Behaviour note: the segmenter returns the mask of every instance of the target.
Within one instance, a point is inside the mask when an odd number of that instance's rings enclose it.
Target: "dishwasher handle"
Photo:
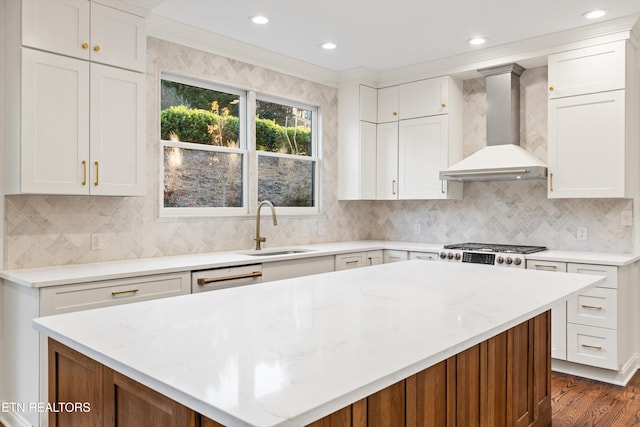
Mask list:
[[[201,286],[207,284],[217,282],[248,278],[262,277],[262,271],[254,271],[254,272],[243,274],[226,276],[222,277],[214,278],[197,278],[197,284]]]

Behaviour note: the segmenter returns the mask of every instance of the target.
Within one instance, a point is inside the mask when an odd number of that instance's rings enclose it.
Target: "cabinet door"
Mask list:
[[[363,267],[367,265],[365,261],[366,256],[366,252],[355,252],[357,253],[340,254],[335,256],[335,271],[347,270],[348,269]]]
[[[378,94],[376,89],[363,85],[359,85],[359,120],[366,121],[372,123],[377,123],[377,98]]]
[[[371,200],[376,198],[376,166],[377,124],[361,121],[360,128],[360,198]]]
[[[550,99],[569,96],[582,95],[592,93],[622,89],[625,89],[625,41],[616,42],[582,49],[578,49],[551,55],[548,59],[548,69],[549,95]]]
[[[615,91],[565,98],[549,100],[549,124],[548,147],[549,179],[548,198],[604,198],[625,197],[625,91]]]
[[[23,48],[22,53],[21,158],[21,191],[25,193],[64,194],[89,194],[85,171],[89,157],[89,65],[84,61],[53,54]]]
[[[551,358],[567,360],[567,302],[555,305],[551,310]],[[544,261],[532,260],[527,260],[527,269],[532,269],[556,272],[567,272],[567,263],[563,262]]]
[[[22,45],[83,59],[89,59],[90,27],[89,29],[90,4],[89,0],[22,0]]]
[[[143,74],[91,63],[91,144],[90,185],[92,194],[103,195],[144,195],[145,185],[145,120],[145,80]]]
[[[399,121],[399,191],[399,199],[441,199],[446,197],[444,182],[439,179],[439,171],[445,169],[448,165],[448,117],[444,115]]]
[[[396,200],[398,197],[398,123],[385,123],[377,126],[377,160],[376,158],[377,172],[376,199],[381,200]]]
[[[407,251],[397,250],[384,250],[384,263],[390,263],[403,261],[408,260],[408,253]]]
[[[394,122],[398,120],[398,87],[395,86],[379,89],[377,95],[377,123]]]
[[[91,8],[91,61],[144,72],[146,68],[146,23],[144,18],[93,2]]]
[[[374,251],[367,251],[366,254],[366,265],[369,266],[377,265],[385,263],[384,262],[384,258],[383,251],[381,250],[376,250]]]
[[[432,79],[424,80],[403,84],[399,86],[398,106],[399,119],[401,120],[448,113],[448,81],[446,77]]]

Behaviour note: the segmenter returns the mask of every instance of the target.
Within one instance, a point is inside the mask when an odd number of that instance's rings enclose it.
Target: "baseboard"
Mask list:
[[[552,371],[574,375],[599,381],[621,386],[626,386],[638,369],[640,369],[640,354],[636,354],[627,361],[620,371],[617,371],[589,366],[557,359],[552,359]]]

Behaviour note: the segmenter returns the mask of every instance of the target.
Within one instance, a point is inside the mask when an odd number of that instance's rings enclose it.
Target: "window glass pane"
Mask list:
[[[229,147],[238,147],[240,130],[239,116],[240,96],[210,89],[198,87],[166,80],[161,81],[161,139],[166,140],[187,142]]]
[[[242,167],[242,154],[188,149],[172,147],[164,147],[164,207],[242,207],[243,200]]]
[[[311,207],[315,205],[314,197],[315,161],[269,156],[258,156],[258,200],[270,200],[277,207]]]
[[[312,111],[304,109],[261,100],[256,100],[256,146],[258,151],[263,151],[308,156],[312,156]]]

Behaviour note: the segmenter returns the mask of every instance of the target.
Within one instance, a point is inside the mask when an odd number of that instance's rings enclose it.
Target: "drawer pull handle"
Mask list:
[[[372,257],[368,257],[369,265],[370,266],[374,265],[373,264],[373,262]]]
[[[544,265],[536,264],[533,266],[537,269],[548,270],[556,270],[557,268],[557,266],[553,265]]]
[[[581,344],[582,347],[592,349],[598,350],[602,350],[602,347],[600,346],[596,346],[585,344]]]
[[[125,294],[134,294],[140,291],[138,290],[140,289],[130,289],[132,290],[118,291],[112,291],[112,296],[115,296]]]
[[[347,261],[346,264],[349,265],[355,264],[359,263],[359,260],[354,260],[352,261]]]
[[[258,271],[254,271],[254,272],[243,274],[227,276],[216,278],[201,278],[197,279],[197,285],[204,285],[210,283],[226,281],[240,279],[261,277],[263,272]]]
[[[602,308],[603,307],[599,306],[583,305],[585,304],[581,305],[582,308],[596,310],[602,310]]]

